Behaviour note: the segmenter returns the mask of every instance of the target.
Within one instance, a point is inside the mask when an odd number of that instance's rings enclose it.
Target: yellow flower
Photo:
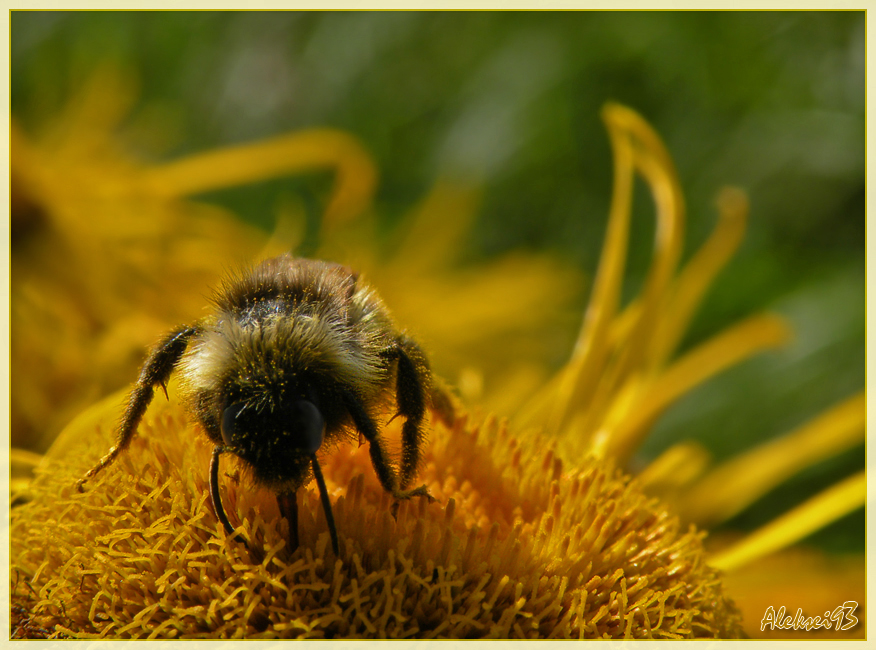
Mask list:
[[[371,467],[366,447],[333,449],[321,458],[341,541],[340,558],[334,557],[317,492],[309,485],[300,496],[301,548],[289,554],[274,495],[254,489],[244,466],[226,465],[223,502],[236,515],[251,550],[227,537],[207,503],[208,442],[182,412],[173,386],[152,405],[130,448],[81,495],[73,484],[110,445],[122,393],[106,398],[70,423],[38,466],[11,517],[13,621],[23,636],[198,638],[272,637],[635,638],[734,637],[742,632],[741,619],[717,568],[732,577],[757,558],[785,547],[864,501],[862,477],[853,477],[760,531],[712,553],[703,545],[704,533],[688,521],[711,523],[733,515],[786,476],[836,450],[830,441],[841,431],[845,447],[863,439],[863,401],[857,397],[787,438],[711,470],[701,448],[689,443],[672,448],[634,479],[621,469],[663,409],[690,388],[730,364],[787,339],[787,328],[777,316],[755,316],[677,359],[672,354],[702,294],[741,238],[746,210],[744,195],[731,189],[721,195],[721,221],[715,235],[681,272],[675,272],[682,243],[683,200],[669,155],[652,129],[631,110],[612,104],[604,112],[615,156],[615,188],[604,252],[579,340],[569,363],[508,421],[463,415],[451,427],[432,421],[421,477],[439,502],[404,502],[395,521]],[[403,289],[406,281],[459,298],[472,307],[490,282],[500,295],[509,290],[500,273],[513,269],[516,287],[526,269],[541,269],[543,282],[556,287],[557,268],[544,261],[501,261],[485,277],[449,271],[447,255],[460,231],[444,236],[432,220],[450,208],[469,215],[470,192],[439,187],[421,211],[400,253],[388,263],[368,256],[359,230],[339,230],[334,220],[323,252],[364,268],[403,323],[409,317],[439,342],[449,319]],[[622,311],[619,304],[634,172],[646,178],[655,200],[658,222],[655,259],[641,295]],[[173,196],[244,180],[233,172],[281,142],[271,142],[195,157],[148,172],[150,192],[162,187]],[[514,330],[497,319],[516,312],[486,305],[468,339],[455,349],[461,365],[489,357],[464,352]],[[508,374],[525,376],[519,385],[532,385],[532,374],[511,365]],[[270,165],[251,173],[250,181],[278,171]],[[388,439],[398,442],[399,422],[386,425]],[[759,474],[762,462],[777,469]]]
[[[82,495],[72,485],[107,446],[120,395],[113,396],[73,423],[53,446],[31,488],[31,503],[16,510],[12,529],[16,603],[24,603],[38,627],[71,636],[272,638],[277,637],[492,638],[643,637],[670,638],[737,635],[739,615],[724,595],[716,572],[705,563],[701,532],[683,527],[658,501],[644,496],[631,480],[604,463],[589,460],[567,469],[553,451],[529,445],[493,419],[479,426],[459,422],[452,430],[435,423],[420,476],[440,503],[403,503],[395,522],[389,514],[389,500],[374,476],[366,447],[336,449],[321,459],[341,541],[341,558],[334,557],[317,493],[307,488],[299,502],[301,548],[290,556],[273,493],[254,490],[241,467],[226,470],[224,503],[240,520],[253,552],[227,538],[206,502],[210,446],[183,415],[171,389],[171,401],[155,404],[130,449]],[[400,433],[394,421],[387,433],[395,441]]]

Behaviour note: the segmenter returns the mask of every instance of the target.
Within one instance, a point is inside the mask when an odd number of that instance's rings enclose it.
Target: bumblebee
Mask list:
[[[213,298],[214,313],[195,324],[179,327],[165,336],[149,355],[132,390],[117,433],[116,445],[76,484],[79,489],[128,447],[157,387],[165,388],[171,374],[177,370],[186,411],[200,424],[214,445],[210,468],[210,494],[214,512],[230,536],[234,530],[222,506],[219,488],[219,457],[224,453],[234,454],[251,468],[255,482],[275,492],[281,514],[289,521],[289,551],[298,547],[297,490],[315,478],[335,553],[339,557],[339,543],[327,489],[316,453],[320,448],[357,434],[369,443],[371,461],[381,485],[394,499],[393,514],[400,501],[417,496],[432,499],[425,485],[408,490],[416,474],[424,440],[423,423],[431,398],[432,377],[426,357],[417,344],[397,329],[379,296],[350,269],[340,265],[286,255],[266,260],[240,276],[226,281]],[[406,418],[402,427],[402,454],[398,470],[390,461],[375,416],[394,397],[397,414]]]

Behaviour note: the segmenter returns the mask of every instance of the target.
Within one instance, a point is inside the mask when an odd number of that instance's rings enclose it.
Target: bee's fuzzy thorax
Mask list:
[[[329,378],[343,385],[356,387],[357,391],[370,397],[386,380],[386,371],[378,364],[380,343],[365,336],[353,345],[341,325],[323,314],[300,314],[280,315],[255,323],[246,324],[223,313],[204,330],[181,361],[180,372],[185,385],[192,391],[220,392],[231,382],[244,392],[270,399],[274,391],[296,381],[298,377]]]
[[[352,389],[364,399],[373,398],[387,381],[387,369],[380,356],[390,343],[382,334],[387,329],[371,327],[374,321],[388,321],[388,315],[376,294],[346,267],[317,261],[295,259],[285,256],[268,260],[224,285],[214,298],[216,313],[202,323],[199,333],[192,342],[179,367],[184,384],[191,393],[221,394],[231,385],[258,400],[273,401],[282,389],[302,380],[327,380]]]
[[[213,297],[217,311],[242,316],[260,304],[280,298],[292,305],[316,307],[345,316],[349,301],[357,291],[358,274],[347,267],[336,264],[284,255],[263,262],[241,273],[229,276]]]

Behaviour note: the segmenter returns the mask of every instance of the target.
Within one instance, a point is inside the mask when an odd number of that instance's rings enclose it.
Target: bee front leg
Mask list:
[[[383,443],[373,419],[367,413],[358,398],[348,392],[345,396],[345,403],[352,419],[357,429],[369,442],[369,451],[372,463],[379,480],[384,489],[392,495],[395,501],[392,507],[393,517],[397,512],[399,502],[417,496],[426,497],[430,502],[435,500],[429,493],[427,487],[423,485],[413,490],[401,490],[395,470],[389,462]]]
[[[210,468],[210,498],[215,514],[225,529],[228,536],[248,547],[244,538],[240,535],[234,535],[234,528],[225,512],[221,499],[218,480],[219,472],[219,458],[225,449],[219,446],[214,446]]]
[[[186,349],[189,339],[199,330],[193,326],[183,326],[171,332],[153,349],[142,368],[136,384],[130,394],[126,408],[117,432],[117,442],[103,458],[76,483],[77,490],[82,493],[84,483],[113,462],[119,454],[128,447],[147,408],[152,399],[156,385],[164,386]]]
[[[338,536],[328,493],[324,478],[322,472],[315,454],[311,458],[312,469],[316,480],[329,531],[333,550],[336,557],[340,556]]]

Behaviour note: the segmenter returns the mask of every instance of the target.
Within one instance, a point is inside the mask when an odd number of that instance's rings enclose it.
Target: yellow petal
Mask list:
[[[684,220],[684,201],[676,171],[670,156],[656,132],[637,114],[622,106],[610,104],[606,109],[615,128],[627,129],[631,135],[635,153],[634,160],[636,167],[647,182],[655,203],[656,213],[655,246],[653,259],[641,294],[638,298],[637,319],[626,343],[619,351],[607,388],[608,392],[625,382],[630,373],[636,372],[642,367],[658,328],[655,324],[660,321],[670,285],[675,273],[683,242]]]
[[[605,452],[624,461],[636,449],[655,419],[673,402],[710,377],[724,369],[762,350],[784,344],[790,336],[790,332],[784,320],[777,316],[768,314],[749,318],[727,329],[689,352],[666,370],[628,411],[628,417],[620,419],[615,429],[608,427],[604,434]]]
[[[466,240],[480,200],[480,188],[439,180],[420,204],[405,220],[403,239],[399,242],[392,265],[404,271],[404,275],[431,270],[445,266],[454,259]]]
[[[194,155],[145,171],[142,182],[152,191],[163,196],[185,196],[265,180],[283,175],[305,171],[327,169],[336,173],[335,187],[323,219],[327,226],[333,226],[354,216],[363,210],[371,200],[377,180],[377,171],[371,159],[356,139],[344,132],[326,128],[305,131],[274,137],[258,142],[228,147]]]
[[[298,250],[305,237],[306,229],[306,213],[303,203],[300,198],[286,195],[279,198],[275,214],[274,226],[269,239],[263,246],[256,259],[263,259]]]
[[[24,449],[12,447],[9,452],[10,463],[13,471],[17,468],[29,471],[38,465],[43,459],[43,455]]]
[[[43,129],[43,142],[50,143],[59,158],[74,159],[90,156],[96,151],[115,147],[113,130],[122,122],[136,102],[139,85],[132,74],[112,64],[99,66],[89,77],[86,83],[74,95],[59,114]]]
[[[732,571],[757,559],[785,548],[858,508],[863,506],[866,500],[866,471],[861,471],[824,491],[749,535],[736,545],[713,556],[710,560],[710,565],[725,571]]]
[[[42,455],[24,449],[12,447],[9,452],[10,466],[10,497],[14,498],[25,491],[33,478],[33,472],[43,459]]]
[[[687,520],[703,525],[713,525],[729,518],[741,511],[760,497],[801,470],[815,463],[838,454],[864,441],[866,418],[866,395],[861,392],[789,434],[750,450],[722,464],[707,475],[690,491],[687,500],[680,505],[680,510]]]
[[[699,477],[706,468],[710,459],[710,454],[703,446],[695,441],[687,441],[671,446],[650,463],[644,470],[637,475],[637,479],[649,493],[658,492],[662,495],[668,492],[687,486]]]
[[[676,280],[672,296],[662,311],[662,318],[658,319],[653,350],[652,365],[659,366],[666,362],[675,350],[703,296],[717,274],[737,250],[744,234],[748,211],[748,201],[744,192],[737,188],[726,187],[720,193],[718,199],[719,221],[711,236],[684,268]]]

